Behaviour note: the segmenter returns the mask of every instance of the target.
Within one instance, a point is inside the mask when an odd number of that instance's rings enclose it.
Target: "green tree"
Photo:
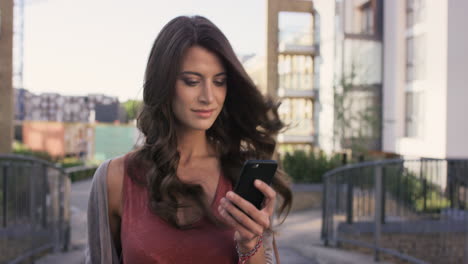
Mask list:
[[[138,100],[129,100],[121,104],[122,105],[126,112],[128,121],[134,120],[137,118],[142,105],[142,101]]]
[[[352,150],[354,158],[361,155],[365,155],[371,150],[380,137],[380,115],[381,109],[379,85],[361,84],[356,80],[359,78],[356,67],[352,64],[348,74],[344,74],[339,80],[334,89],[334,102],[335,122],[334,133],[335,141],[343,148]]]

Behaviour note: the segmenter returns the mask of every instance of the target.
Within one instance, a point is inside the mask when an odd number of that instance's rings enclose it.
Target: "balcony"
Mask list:
[[[315,99],[317,91],[313,89],[291,89],[279,88],[278,91],[278,96],[284,98],[302,98]]]
[[[298,55],[313,56],[317,55],[317,50],[316,45],[303,45],[291,44],[283,43],[279,45],[279,47],[278,51],[279,55]]]
[[[313,88],[314,82],[314,62],[312,56],[303,55],[299,55],[280,55],[278,62],[278,75],[279,79],[278,96],[289,98],[315,98],[315,92]],[[293,45],[288,45],[297,47],[297,52],[301,51],[302,46],[302,52],[306,51],[305,46]]]
[[[314,136],[312,135],[295,135],[283,134],[279,134],[278,137],[278,142],[281,144],[313,144],[314,142]]]
[[[279,112],[281,118],[289,128],[285,132],[278,135],[278,139],[279,143],[288,144],[312,144],[314,141],[314,126],[312,118],[313,114],[312,110],[312,105],[310,100],[285,99],[280,107]]]

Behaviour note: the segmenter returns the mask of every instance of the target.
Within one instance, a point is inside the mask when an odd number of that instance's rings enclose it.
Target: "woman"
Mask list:
[[[276,145],[274,137],[283,126],[277,115],[277,106],[262,96],[249,78],[222,32],[205,17],[176,17],[164,27],[155,41],[150,54],[145,75],[144,90],[144,104],[138,119],[138,126],[145,137],[144,145],[133,152],[102,164],[94,177],[88,212],[88,224],[89,242],[87,253],[88,263],[205,263],[263,263],[271,261],[271,218],[273,214],[277,191],[282,197],[281,213],[291,205],[291,192],[282,178],[283,172],[279,171],[274,177],[272,187],[257,180],[255,185],[265,196],[264,207],[260,210],[232,192],[232,186],[237,182],[242,164],[249,159],[271,159]]]

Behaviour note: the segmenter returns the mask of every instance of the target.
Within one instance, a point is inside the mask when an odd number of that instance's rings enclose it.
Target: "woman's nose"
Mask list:
[[[214,88],[212,83],[210,82],[205,82],[202,87],[201,93],[199,97],[200,102],[202,102],[208,104],[212,102],[213,102],[214,98],[213,89]]]

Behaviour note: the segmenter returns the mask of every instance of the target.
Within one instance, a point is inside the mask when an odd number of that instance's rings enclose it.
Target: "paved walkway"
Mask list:
[[[284,224],[278,228],[279,233],[277,237],[277,242],[281,258],[282,264],[353,264],[357,263],[361,264],[374,263],[372,256],[365,255],[332,248],[323,247],[320,240],[321,214],[320,210],[307,210],[309,211],[298,212],[290,214]],[[66,253],[53,254],[45,256],[36,262],[38,264],[82,264],[84,255],[83,251],[86,243],[87,235],[86,215],[87,203],[91,181],[87,180],[73,184],[71,197],[72,223],[72,237],[71,250]]]
[[[280,251],[281,259],[282,263],[288,263],[300,264],[305,263],[316,264],[366,264],[375,263],[372,256],[334,248],[324,247],[320,239],[321,223],[322,219],[320,210],[306,210],[308,211],[297,212],[290,214],[284,224],[278,228],[279,233],[277,239],[278,246]],[[295,261],[298,256],[303,257],[303,261]],[[380,264],[389,263],[381,261]],[[283,254],[285,250],[288,254]]]
[[[91,183],[91,180],[87,180],[72,184],[71,198],[70,202],[71,208],[71,224],[72,228],[71,241],[71,248],[68,252],[64,253],[50,254],[38,260],[35,264],[80,264],[84,263],[84,250],[87,239],[87,205]]]

